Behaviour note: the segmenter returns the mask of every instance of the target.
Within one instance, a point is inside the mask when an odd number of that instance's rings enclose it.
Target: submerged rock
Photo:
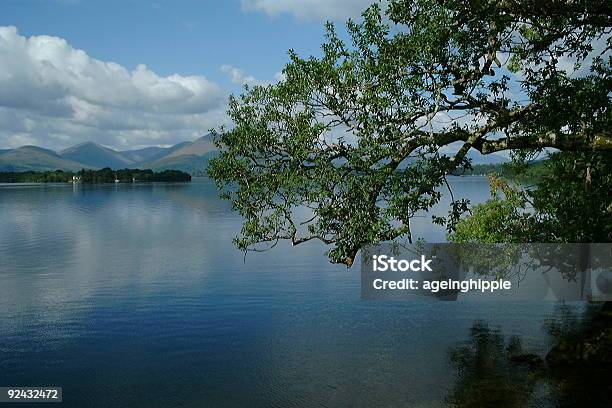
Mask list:
[[[529,353],[525,353],[527,354],[523,354],[513,355],[509,356],[509,360],[514,363],[519,364],[527,365],[531,369],[536,369],[541,368],[544,364],[543,359],[539,356],[535,354]]]
[[[612,369],[612,302],[605,302],[601,309],[595,316],[586,329],[578,335],[565,338],[560,340],[558,344],[550,350],[546,357],[546,361],[549,366],[575,366],[594,367]]]

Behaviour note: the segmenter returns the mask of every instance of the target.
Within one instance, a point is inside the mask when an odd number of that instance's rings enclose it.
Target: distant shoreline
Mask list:
[[[544,160],[539,160],[530,162],[522,169],[517,168],[512,165],[512,163],[488,164],[480,164],[472,165],[471,168],[454,172],[452,176],[469,177],[479,176],[483,177],[494,176],[516,181],[534,181],[548,175],[548,170],[545,165],[546,161]]]
[[[72,183],[95,184],[140,183],[165,182],[190,182],[192,177],[189,173],[184,172],[177,170],[165,170],[158,172],[148,169],[131,169],[113,170],[108,168],[97,170],[82,170],[77,172],[73,172],[61,170],[37,172],[39,171],[13,172],[0,172],[0,183],[7,184],[42,184],[55,183],[59,184]]]

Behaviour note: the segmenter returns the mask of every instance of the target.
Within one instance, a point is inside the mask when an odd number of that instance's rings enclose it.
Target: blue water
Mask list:
[[[292,247],[283,244],[268,253],[242,254],[231,243],[242,222],[218,196],[213,184],[203,177],[187,184],[85,185],[0,185],[0,386],[63,386],[65,407],[277,407],[309,406],[418,407],[441,406],[457,376],[449,361],[449,348],[466,340],[475,321],[483,319],[506,334],[519,335],[530,350],[544,352],[547,346],[541,322],[553,311],[554,303],[505,304],[448,302],[369,302],[360,300],[359,271],[326,262],[323,246],[313,243]],[[484,178],[453,178],[454,193],[480,202],[488,197],[488,184]],[[421,216],[413,221],[414,234],[431,242],[445,239],[443,228],[431,226],[429,214]]]

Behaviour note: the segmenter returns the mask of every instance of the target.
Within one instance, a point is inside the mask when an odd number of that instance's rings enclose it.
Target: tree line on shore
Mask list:
[[[454,170],[451,174],[459,176],[487,176],[492,175],[515,181],[533,181],[538,180],[546,176],[550,175],[550,168],[546,164],[546,159],[542,159],[529,162],[519,167],[513,162],[489,164],[478,164],[467,166],[464,168]]]
[[[131,169],[113,170],[109,168],[105,168],[98,170],[89,170],[83,169],[77,172],[73,172],[61,170],[39,172],[35,171],[19,172],[0,172],[0,182],[5,183],[55,183],[70,182],[76,179],[77,180],[84,183],[112,183],[116,181],[123,182],[180,182],[191,181],[191,175],[182,171],[174,170],[164,170],[159,172],[155,172],[150,169]]]

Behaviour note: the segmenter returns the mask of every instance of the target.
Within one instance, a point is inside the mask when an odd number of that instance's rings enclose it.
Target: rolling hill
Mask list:
[[[92,142],[87,142],[74,146],[59,152],[58,154],[63,158],[88,165],[95,168],[102,168],[106,167],[115,168],[124,168],[127,166],[134,164],[134,161],[126,157],[120,152],[114,150]]]
[[[25,146],[15,149],[8,149],[0,150],[0,171],[44,171],[60,169],[65,170],[78,170],[82,168],[98,169],[108,167],[113,169],[134,168],[149,168],[155,170],[175,169],[192,173],[200,173],[204,171],[209,159],[216,154],[216,148],[213,143],[211,135],[207,135],[190,142],[182,142],[170,147],[152,147],[123,151],[116,150],[91,142],[82,143],[58,152],[34,146]]]
[[[205,155],[217,150],[216,146],[214,144],[210,135],[208,135],[199,138],[192,142],[175,149],[164,157],[170,157],[174,158],[182,156],[191,156],[189,155],[201,156]],[[178,145],[173,146],[177,147]]]
[[[146,163],[142,165],[142,168],[150,168],[156,170],[180,170],[192,174],[192,175],[204,172],[208,165],[208,161],[213,157],[216,156],[216,151],[201,155],[182,155],[174,157],[164,157],[152,163]]]
[[[19,148],[0,152],[0,171],[12,171],[16,172],[33,170],[38,171],[45,171],[61,169],[62,170],[78,170],[82,168],[92,168],[92,166],[67,159],[62,157],[55,152],[50,150],[34,146],[24,146]]]
[[[125,151],[122,152],[122,155],[127,158],[133,162],[144,162],[157,159],[165,155],[169,148],[157,147],[147,147],[147,148]]]
[[[210,135],[206,135],[190,143],[182,144],[182,146],[176,145],[170,148],[168,152],[162,156],[154,160],[141,164],[146,168],[158,169],[162,170],[167,169],[175,169],[185,171],[193,174],[203,171],[206,167],[209,159],[215,155],[217,150]]]

